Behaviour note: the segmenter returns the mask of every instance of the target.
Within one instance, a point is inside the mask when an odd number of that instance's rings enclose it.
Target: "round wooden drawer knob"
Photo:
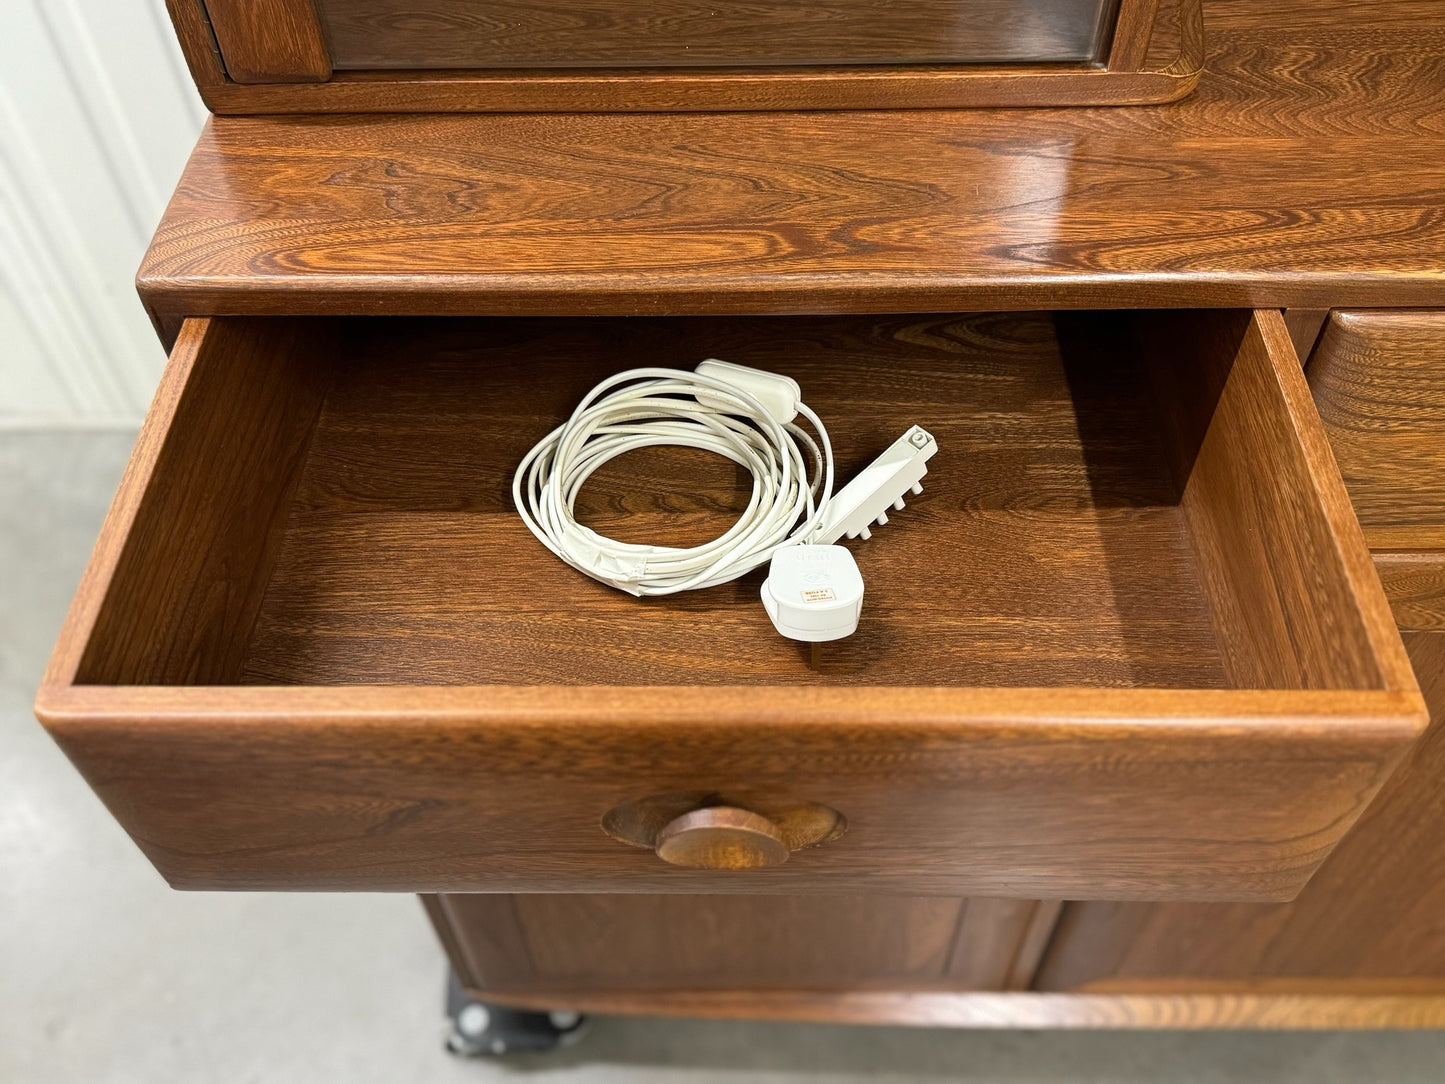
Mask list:
[[[662,828],[657,837],[656,854],[673,865],[711,869],[743,869],[779,865],[788,859],[790,851],[778,826],[765,817],[740,808],[717,806],[695,810],[677,817]]]

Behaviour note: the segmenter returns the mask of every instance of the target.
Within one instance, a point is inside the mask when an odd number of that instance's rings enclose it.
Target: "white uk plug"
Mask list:
[[[887,511],[903,509],[905,495],[922,493],[921,479],[927,474],[926,462],[938,451],[934,436],[915,424],[828,501],[821,526],[812,538],[816,544],[829,545],[843,537],[869,539],[872,525],[882,525],[888,522]]]
[[[769,575],[760,589],[763,604],[777,631],[785,637],[804,642],[825,642],[844,638],[856,631],[860,619],[864,587],[863,580],[851,552],[838,545],[795,545],[776,550],[771,559]]]

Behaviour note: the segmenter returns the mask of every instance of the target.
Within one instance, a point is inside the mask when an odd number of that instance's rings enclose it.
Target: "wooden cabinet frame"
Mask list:
[[[1198,81],[1204,62],[1202,0],[1120,0],[1115,24],[1103,56],[1093,64],[988,64],[667,69],[553,69],[477,71],[334,71],[313,0],[166,0],[191,71],[207,106],[217,114],[320,112],[597,112],[1122,105],[1169,102],[1187,95]],[[1177,38],[1178,47],[1169,62],[1154,66],[1150,58]]]
[[[141,294],[167,341],[192,317],[218,316],[209,346],[196,319],[176,352],[185,365],[232,351],[228,382],[166,379],[156,413],[191,421],[147,427],[62,643],[39,707],[122,819],[158,818],[139,835],[152,852],[174,840],[176,883],[215,888],[224,879],[201,863],[227,844],[182,802],[235,818],[234,866],[300,823],[330,847],[352,820],[397,890],[421,890],[460,980],[476,998],[526,1008],[968,1027],[1445,1027],[1445,942],[1437,919],[1445,858],[1445,546],[1427,458],[1396,452],[1399,437],[1433,452],[1421,389],[1445,385],[1401,370],[1421,318],[1404,307],[1445,311],[1445,231],[1434,213],[1442,138],[1432,119],[1445,87],[1445,31],[1420,18],[1425,0],[1293,0],[1275,7],[1211,0],[1212,78],[1178,109],[1099,112],[606,117],[601,111],[1124,104],[1182,97],[1197,81],[1204,53],[1199,0],[1120,0],[1117,30],[1095,65],[531,72],[336,71],[311,0],[167,0],[204,100],[218,113],[445,113],[568,110],[593,116],[223,117],[204,133],[140,275]],[[489,716],[466,717],[445,688],[395,693],[389,729],[374,688],[106,684],[76,680],[89,638],[126,663],[177,666],[150,638],[92,634],[132,535],[136,554],[169,538],[175,559],[148,561],[131,598],[180,613],[181,643],[217,644],[221,663],[241,649],[277,538],[268,528],[291,491],[257,483],[257,461],[284,475],[304,460],[309,419],[323,404],[307,361],[334,368],[300,316],[800,314],[1095,308],[1257,309],[1294,405],[1311,402],[1288,343],[1304,362],[1325,425],[1293,460],[1334,478],[1332,505],[1364,520],[1356,571],[1383,586],[1376,624],[1398,626],[1434,720],[1322,868],[1292,903],[1122,901],[1113,890],[1043,898],[1047,886],[972,882],[922,904],[859,885],[873,932],[920,931],[877,916],[923,915],[922,935],[824,959],[829,981],[806,981],[810,953],[854,913],[808,923],[835,895],[667,895],[665,917],[693,907],[716,960],[736,929],[806,930],[787,953],[741,937],[752,982],[694,981],[666,952],[691,934],[683,920],[630,957],[613,931],[659,929],[602,896],[593,922],[558,923],[556,902],[581,898],[525,885],[487,896],[443,877],[463,850],[443,834],[416,841],[431,808],[414,801],[416,771],[388,807],[373,782],[346,780],[409,757],[471,802],[481,788],[454,773],[465,729],[511,739]],[[314,785],[258,788],[256,767],[310,737],[319,743],[293,757]],[[272,848],[293,889],[327,871],[315,841]],[[550,930],[597,942],[593,972],[557,968],[569,947]],[[218,431],[232,450],[221,484],[203,485]],[[166,591],[199,566],[214,589],[181,599]],[[1351,324],[1380,326],[1345,358],[1338,338]],[[802,900],[790,928],[766,911],[769,899]],[[641,960],[651,985],[608,979]],[[887,689],[867,710],[883,721],[898,713]],[[1150,711],[1136,729],[1152,740],[1168,717]],[[166,479],[147,509],[143,494],[158,463]],[[648,740],[636,761],[652,765],[663,742]],[[1034,731],[1058,722],[1041,699]],[[545,951],[528,956],[527,922]],[[467,842],[483,835],[463,808]],[[477,762],[500,762],[493,739]]]

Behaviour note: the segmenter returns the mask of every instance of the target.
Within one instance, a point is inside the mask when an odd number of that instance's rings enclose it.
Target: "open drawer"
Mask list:
[[[61,637],[36,708],[43,722],[159,870],[177,887],[461,891],[894,892],[1005,897],[1284,900],[1295,894],[1354,821],[1425,723],[1424,708],[1278,311],[1108,314],[577,319],[217,318],[187,322]],[[707,355],[793,374],[831,432],[844,480],[914,422],[938,437],[923,495],[855,551],[868,583],[861,631],[818,657],[774,633],[758,600],[759,574],[707,591],[642,602],[579,576],[532,539],[511,507],[510,478],[519,459],[601,376],[641,364],[689,367]],[[748,492],[735,466],[703,453],[657,449],[617,459],[582,491],[580,517],[606,534],[678,544],[718,534]],[[604,832],[722,803],[783,825],[791,848],[801,809],[837,811],[826,840],[763,869],[677,868]]]

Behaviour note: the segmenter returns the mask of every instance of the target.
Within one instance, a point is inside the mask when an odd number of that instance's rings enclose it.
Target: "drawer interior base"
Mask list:
[[[1047,314],[961,317],[443,321],[353,326],[316,429],[245,662],[242,681],[268,683],[770,684],[1222,686],[1226,677],[1139,359],[1100,318],[1053,321]],[[624,595],[565,567],[528,533],[511,505],[511,474],[528,447],[563,419],[597,379],[638,364],[688,368],[711,355],[790,373],[831,431],[841,484],[913,423],[927,427],[940,443],[920,497],[867,540],[851,543],[867,582],[864,620],[854,637],[824,646],[814,669],[806,647],[776,635],[757,597],[766,568],[719,588],[644,601]],[[717,455],[663,447],[616,459],[583,490],[579,517],[604,535],[685,546],[718,535],[743,511],[751,485],[748,474]]]

